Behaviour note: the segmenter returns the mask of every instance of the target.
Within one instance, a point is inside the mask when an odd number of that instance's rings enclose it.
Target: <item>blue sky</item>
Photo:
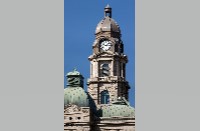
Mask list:
[[[127,67],[126,76],[131,88],[129,91],[129,100],[131,105],[135,107],[135,86],[134,88],[135,82],[135,19],[135,7],[134,0],[119,0],[64,0],[64,76],[68,72],[73,70],[75,66],[79,72],[81,72],[85,79],[84,82],[85,85],[84,88],[87,89],[86,82],[89,77],[90,61],[89,63],[88,58],[92,53],[92,45],[95,39],[94,33],[97,25],[102,18],[103,20],[104,12],[104,8],[108,3],[112,8],[112,17],[119,25],[121,29],[123,44],[124,42],[124,53],[128,56],[129,62],[127,63]],[[66,80],[64,77],[64,85],[66,85]]]

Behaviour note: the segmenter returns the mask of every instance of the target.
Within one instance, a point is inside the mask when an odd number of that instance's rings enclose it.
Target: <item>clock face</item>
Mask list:
[[[105,51],[109,50],[112,45],[112,42],[107,40],[106,40],[102,42],[101,41],[100,48]]]

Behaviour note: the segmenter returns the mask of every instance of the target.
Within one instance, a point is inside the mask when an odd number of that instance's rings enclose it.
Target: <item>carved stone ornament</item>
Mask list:
[[[65,108],[65,113],[77,112],[81,111],[81,108],[76,105],[70,104],[68,104]]]
[[[81,111],[84,113],[88,113],[88,110],[84,109]]]

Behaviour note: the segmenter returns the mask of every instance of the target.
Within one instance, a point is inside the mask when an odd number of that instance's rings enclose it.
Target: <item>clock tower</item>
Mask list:
[[[128,58],[127,57],[124,53],[124,48],[123,50],[124,45],[122,40],[121,37],[121,33],[119,25],[116,23],[114,19],[112,19],[112,9],[108,4],[104,9],[104,17],[98,24],[96,28],[95,35],[95,39],[92,47],[93,51],[92,55],[89,56],[90,66],[90,77],[87,84],[88,86],[88,92],[94,101],[98,108],[101,105],[108,104],[112,103],[120,97],[124,97],[127,101],[128,99],[128,91],[130,87],[129,86],[128,82],[126,80],[126,63],[128,62]]]
[[[128,101],[128,91],[130,87],[126,78],[126,66],[128,59],[124,52],[124,46],[123,42],[121,38],[121,31],[119,26],[112,17],[112,9],[108,4],[104,9],[104,17],[98,24],[96,28],[95,34],[95,38],[94,42],[92,46],[92,53],[89,57],[90,65],[90,76],[87,82],[88,87],[86,92],[83,87],[84,83],[83,82],[84,77],[77,70],[67,73],[67,86],[64,90],[64,130],[69,131],[73,130],[74,131],[135,131],[135,111]]]

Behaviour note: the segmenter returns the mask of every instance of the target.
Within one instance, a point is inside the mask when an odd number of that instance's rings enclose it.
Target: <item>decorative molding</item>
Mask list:
[[[76,105],[72,104],[69,104],[65,106],[65,113],[79,112],[81,111],[81,108]]]

